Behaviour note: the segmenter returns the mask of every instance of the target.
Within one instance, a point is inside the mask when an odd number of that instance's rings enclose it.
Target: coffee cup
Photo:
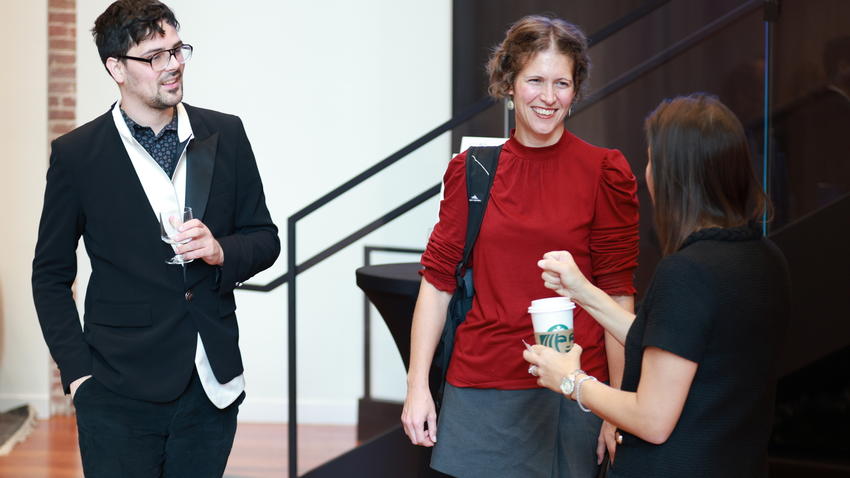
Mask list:
[[[554,297],[535,300],[532,301],[528,311],[531,316],[532,320],[536,343],[552,348],[558,352],[565,353],[569,351],[574,343],[573,312],[576,304],[566,297]]]

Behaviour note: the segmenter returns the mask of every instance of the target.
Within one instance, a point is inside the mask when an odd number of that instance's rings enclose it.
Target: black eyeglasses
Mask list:
[[[117,56],[117,58],[129,59],[149,63],[152,69],[157,72],[165,70],[170,62],[173,56],[179,64],[185,64],[191,59],[193,51],[193,46],[184,43],[183,45],[170,49],[158,52],[149,58],[145,58],[122,55]]]

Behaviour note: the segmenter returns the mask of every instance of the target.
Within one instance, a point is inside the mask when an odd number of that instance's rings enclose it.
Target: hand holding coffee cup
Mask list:
[[[537,384],[561,394],[560,386],[562,379],[581,368],[581,356],[582,350],[580,346],[576,343],[568,353],[558,353],[551,349],[540,345],[535,345],[523,352],[523,358],[530,364],[529,368],[533,368],[535,373],[531,374],[538,377]]]
[[[536,343],[553,349],[562,353],[568,352],[574,344],[573,313],[576,304],[564,297],[551,297],[532,301],[528,311],[531,315]]]
[[[570,253],[566,251],[552,251],[544,254],[543,258],[537,264],[543,271],[541,276],[544,281],[544,286],[567,298],[576,299],[580,297],[581,293],[589,282],[581,272]]]

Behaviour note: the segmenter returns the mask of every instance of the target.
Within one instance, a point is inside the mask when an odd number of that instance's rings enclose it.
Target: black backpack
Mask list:
[[[439,411],[442,403],[446,375],[452,353],[456,328],[465,320],[472,305],[474,290],[471,268],[466,268],[481,226],[498,164],[498,158],[503,146],[483,146],[468,148],[465,167],[468,198],[468,211],[467,230],[463,255],[456,268],[455,274],[457,286],[449,304],[445,323],[440,340],[436,349],[430,372],[430,385],[436,407]]]

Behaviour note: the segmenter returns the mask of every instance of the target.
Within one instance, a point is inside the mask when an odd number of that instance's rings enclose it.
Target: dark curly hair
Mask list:
[[[581,97],[584,85],[589,76],[590,62],[586,36],[578,27],[562,19],[530,14],[510,26],[503,41],[494,48],[487,65],[487,71],[490,82],[488,90],[490,95],[497,100],[508,96],[518,73],[522,70],[533,55],[553,47],[573,60],[574,65],[573,78],[577,100]]]
[[[131,47],[157,34],[164,36],[165,32],[161,25],[163,21],[179,30],[179,24],[172,10],[164,4],[156,0],[118,0],[113,3],[97,18],[91,31],[96,43],[101,59],[105,66],[108,58],[125,55]]]

